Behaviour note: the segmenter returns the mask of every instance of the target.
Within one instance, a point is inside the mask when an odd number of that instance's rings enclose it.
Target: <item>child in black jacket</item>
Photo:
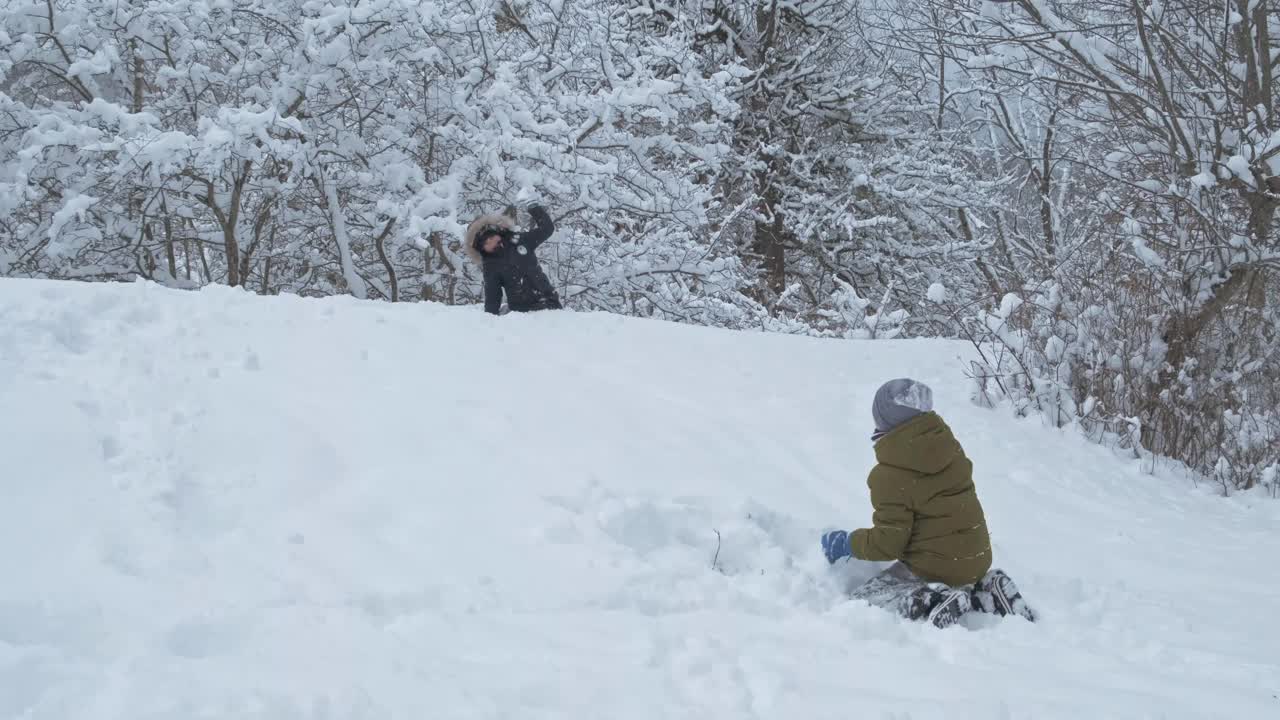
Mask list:
[[[510,218],[500,214],[487,214],[475,220],[467,229],[464,248],[469,256],[483,269],[485,312],[498,315],[504,293],[510,310],[516,312],[561,309],[561,303],[550,281],[539,265],[535,250],[554,233],[554,223],[543,207],[534,205],[528,210],[534,224],[528,231],[517,233]]]

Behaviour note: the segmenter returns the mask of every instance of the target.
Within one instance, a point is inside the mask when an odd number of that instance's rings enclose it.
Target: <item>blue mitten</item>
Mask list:
[[[827,532],[823,535],[821,540],[824,552],[829,562],[834,564],[838,560],[844,557],[848,557],[852,555],[849,534],[847,531],[839,530]]]

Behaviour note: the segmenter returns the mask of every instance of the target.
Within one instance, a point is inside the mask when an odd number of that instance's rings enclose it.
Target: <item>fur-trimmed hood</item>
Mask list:
[[[464,252],[478,265],[483,265],[483,256],[479,249],[475,247],[475,243],[482,229],[488,226],[496,226],[508,233],[514,233],[515,227],[513,220],[508,216],[498,213],[489,213],[479,217],[469,225],[466,231],[463,246]]]

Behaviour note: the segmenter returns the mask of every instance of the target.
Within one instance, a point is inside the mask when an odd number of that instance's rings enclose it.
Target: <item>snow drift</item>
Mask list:
[[[0,455],[4,461],[0,525],[0,718],[287,719],[309,718],[893,718],[1270,717],[1280,713],[1279,504],[1256,495],[1225,499],[1158,477],[1081,438],[969,404],[959,344],[941,341],[828,341],[711,330],[602,315],[563,313],[491,318],[472,308],[254,296],[225,288],[186,293],[143,284],[116,286],[0,280]],[[826,565],[817,542],[822,529],[866,525],[871,395],[883,380],[903,374],[923,379],[973,459],[999,565],[1012,573],[1044,618],[1041,623],[973,617],[962,627],[938,631],[842,598],[875,565]]]

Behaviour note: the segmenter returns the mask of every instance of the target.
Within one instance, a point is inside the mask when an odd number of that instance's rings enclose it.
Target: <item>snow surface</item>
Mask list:
[[[226,288],[184,293],[145,284],[116,286],[0,280],[0,453],[4,460],[0,531],[0,718],[170,720],[508,718],[1247,718],[1280,717],[1280,531],[1280,503],[1256,494],[1224,499],[1180,481],[1157,477],[1076,435],[968,403],[961,344],[939,341],[829,341],[722,331],[570,312],[495,318],[471,308],[253,296]],[[870,520],[864,476],[872,461],[870,400],[882,380],[905,375],[925,380],[974,461],[999,565],[1011,573],[1043,616],[1041,623],[975,617],[942,632],[842,598],[847,587],[879,567],[856,563],[827,566],[817,541],[824,528],[856,528]]]

